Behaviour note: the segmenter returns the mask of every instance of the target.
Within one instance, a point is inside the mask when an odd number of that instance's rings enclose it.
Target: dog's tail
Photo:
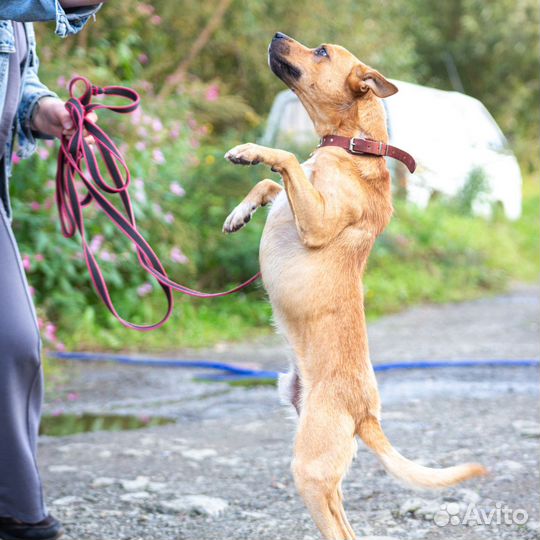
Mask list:
[[[394,449],[386,437],[378,419],[373,416],[369,416],[359,425],[358,434],[364,442],[378,457],[389,474],[412,487],[428,489],[437,489],[451,486],[471,478],[488,474],[487,470],[481,465],[476,463],[470,463],[439,469],[424,467],[407,459]]]

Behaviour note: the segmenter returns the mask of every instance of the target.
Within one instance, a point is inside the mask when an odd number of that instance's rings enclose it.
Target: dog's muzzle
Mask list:
[[[289,85],[300,78],[302,74],[301,70],[291,64],[286,58],[290,53],[291,48],[290,44],[293,40],[285,34],[278,32],[274,36],[269,46],[268,56],[269,60],[269,65],[273,73],[284,82]]]

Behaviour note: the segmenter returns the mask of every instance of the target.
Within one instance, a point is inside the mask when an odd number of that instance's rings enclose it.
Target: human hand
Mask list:
[[[39,100],[33,114],[31,124],[32,129],[46,135],[61,138],[64,136],[69,137],[74,134],[74,127],[73,122],[69,113],[65,108],[65,104],[62,100],[48,96]],[[88,144],[92,144],[95,142],[93,137],[85,130],[84,135],[85,139]],[[97,122],[97,115],[92,111],[86,118],[93,122]]]

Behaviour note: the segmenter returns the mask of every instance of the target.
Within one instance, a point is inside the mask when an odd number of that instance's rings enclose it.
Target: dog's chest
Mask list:
[[[286,283],[292,283],[297,280],[293,277],[298,268],[305,268],[308,263],[309,254],[300,239],[286,192],[283,190],[276,198],[269,212],[261,240],[259,257],[261,270],[265,286],[271,297],[279,290],[283,293],[283,288]],[[303,166],[307,177],[311,177],[311,169]]]

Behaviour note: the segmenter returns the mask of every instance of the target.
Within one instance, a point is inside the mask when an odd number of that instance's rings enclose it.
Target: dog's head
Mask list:
[[[319,135],[330,134],[337,129],[356,130],[351,124],[358,123],[358,113],[382,109],[377,98],[385,98],[397,92],[397,87],[386,79],[377,71],[364,64],[342,46],[327,44],[312,49],[305,46],[284,34],[276,33],[269,46],[269,64],[272,71],[292,90],[297,94],[313,121]],[[368,117],[369,113],[362,116]]]

